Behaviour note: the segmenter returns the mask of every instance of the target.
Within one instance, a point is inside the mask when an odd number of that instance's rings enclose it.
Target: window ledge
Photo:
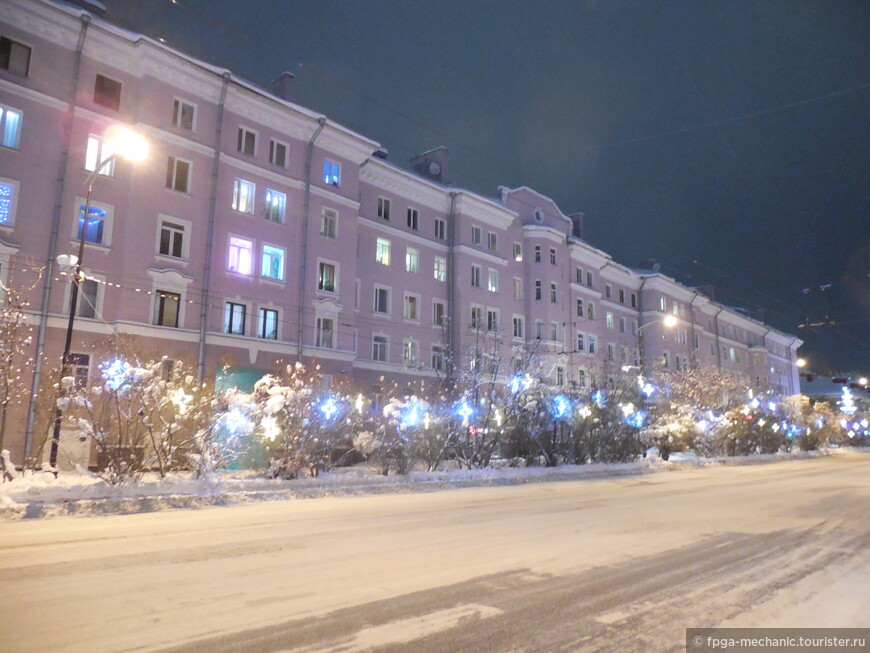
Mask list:
[[[268,277],[259,276],[257,279],[260,284],[279,287],[283,288],[285,285],[285,280],[281,280]]]
[[[162,262],[171,263],[177,264],[183,267],[187,267],[189,264],[189,259],[175,257],[167,255],[156,253],[155,255],[155,259]]]

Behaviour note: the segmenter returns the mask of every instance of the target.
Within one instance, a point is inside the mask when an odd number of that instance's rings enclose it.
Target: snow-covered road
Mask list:
[[[421,493],[318,499],[121,516],[0,523],[0,652],[184,651],[359,651],[372,649],[420,651],[684,651],[684,628],[717,626],[870,627],[870,453],[853,452],[824,458],[739,467],[710,468],[619,478]]]

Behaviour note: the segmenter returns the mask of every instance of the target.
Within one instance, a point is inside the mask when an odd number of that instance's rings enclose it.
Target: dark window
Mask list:
[[[122,85],[120,82],[111,79],[98,74],[96,78],[94,93],[94,101],[95,103],[117,111],[120,109],[120,104]]]
[[[178,323],[180,303],[180,294],[163,291],[157,291],[157,298],[155,308],[155,315],[154,324],[162,326],[177,327]]]
[[[26,77],[28,75],[31,52],[31,48],[5,37],[0,37],[0,68],[8,71],[12,73]]]

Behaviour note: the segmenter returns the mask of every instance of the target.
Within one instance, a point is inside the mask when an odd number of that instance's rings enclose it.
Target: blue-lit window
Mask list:
[[[11,225],[14,220],[15,191],[16,189],[12,183],[0,182],[0,225]]]
[[[272,246],[264,245],[262,251],[261,272],[261,276],[277,280],[284,280],[284,250]]]
[[[19,148],[22,114],[20,111],[6,107],[0,106],[0,139],[0,144],[8,148],[17,149]]]
[[[106,210],[95,207],[90,207],[85,232],[85,241],[96,244],[103,244]],[[85,223],[85,206],[81,204],[80,209],[79,220],[76,238],[81,240],[83,226]]]
[[[325,159],[323,169],[323,180],[327,185],[340,186],[340,164],[336,162]]]

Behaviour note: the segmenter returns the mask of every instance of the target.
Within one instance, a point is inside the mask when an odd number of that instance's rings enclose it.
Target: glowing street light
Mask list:
[[[57,257],[57,263],[63,270],[74,266],[74,273],[71,280],[70,304],[65,342],[61,365],[61,379],[69,375],[71,343],[80,287],[83,280],[82,264],[90,211],[92,189],[97,178],[106,167],[119,156],[134,162],[143,160],[148,154],[148,143],[141,135],[121,125],[115,125],[107,129],[104,136],[104,146],[111,153],[98,163],[84,182],[87,188],[86,199],[83,216],[81,216],[78,255],[61,255]],[[55,415],[49,461],[51,468],[56,467],[62,417],[63,411],[58,403]],[[62,393],[65,392],[61,383]]]
[[[645,359],[642,332],[649,327],[653,325],[660,324],[666,328],[672,328],[678,324],[678,319],[672,314],[667,314],[660,319],[652,321],[638,327],[635,333],[638,339],[638,350],[640,362],[641,374],[645,367]]]

